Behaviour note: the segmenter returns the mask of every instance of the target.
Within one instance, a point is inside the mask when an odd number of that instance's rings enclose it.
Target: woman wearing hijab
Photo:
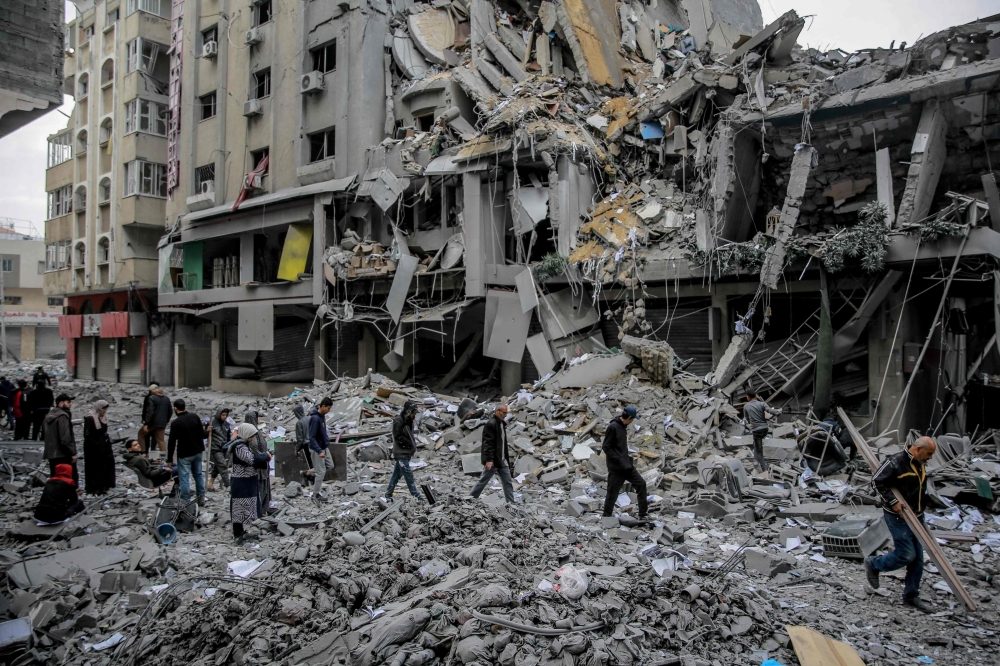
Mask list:
[[[207,491],[214,491],[214,484],[216,477],[221,476],[224,489],[230,485],[229,467],[226,453],[228,444],[232,438],[232,431],[228,421],[229,413],[229,407],[222,406],[217,411],[208,428],[208,435],[210,446],[210,458],[211,468]]]
[[[82,500],[78,496],[79,492],[73,477],[73,470],[70,464],[57,464],[53,476],[48,479],[44,486],[40,501],[34,512],[34,518],[41,523],[58,523],[84,510],[85,506]]]
[[[108,433],[108,424],[106,415],[110,403],[104,400],[98,400],[84,421],[84,441],[83,446],[84,458],[85,490],[87,494],[96,495],[103,495],[116,486],[115,469],[115,461],[111,443]]]
[[[244,525],[253,521],[262,515],[262,509],[258,477],[260,470],[268,471],[271,457],[268,452],[256,452],[250,442],[258,435],[257,427],[248,423],[242,423],[236,428],[234,439],[229,448],[232,465],[230,472],[231,504],[231,519],[233,526],[233,534],[238,544],[242,544],[244,537]]]
[[[260,498],[262,509],[262,515],[268,515],[272,512],[270,507],[271,501],[270,471],[269,467],[258,470],[258,493]],[[267,442],[263,433],[258,429],[256,434],[251,441],[248,442],[251,448],[254,453],[269,453]],[[259,428],[259,420],[258,413],[253,410],[248,410],[244,415],[243,422]]]

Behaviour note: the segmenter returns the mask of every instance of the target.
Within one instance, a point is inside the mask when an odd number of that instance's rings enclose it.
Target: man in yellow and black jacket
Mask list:
[[[923,524],[923,513],[927,504],[925,464],[932,458],[936,450],[936,441],[929,437],[920,437],[908,449],[887,457],[873,477],[873,483],[883,502],[884,518],[894,543],[894,550],[878,557],[868,556],[864,561],[867,581],[874,588],[879,588],[879,573],[906,568],[903,596],[903,602],[926,613],[934,612],[933,606],[919,598],[919,588],[923,571],[923,548],[917,537],[913,533],[901,514],[903,506],[891,490],[896,489]]]

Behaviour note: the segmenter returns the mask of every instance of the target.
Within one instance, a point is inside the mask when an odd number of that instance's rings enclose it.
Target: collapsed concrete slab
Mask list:
[[[767,250],[760,273],[760,283],[771,289],[776,289],[779,277],[784,267],[786,256],[786,244],[793,232],[799,216],[799,212],[809,175],[817,156],[815,149],[807,144],[798,144],[792,162],[785,199],[774,236],[774,244]]]

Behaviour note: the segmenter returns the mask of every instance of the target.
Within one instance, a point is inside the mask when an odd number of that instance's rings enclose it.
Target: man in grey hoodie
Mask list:
[[[768,422],[766,414],[781,415],[782,411],[778,409],[774,409],[758,398],[757,393],[752,389],[747,388],[747,401],[743,409],[745,424],[751,432],[753,437],[753,450],[754,456],[762,472],[766,472],[768,467],[763,450],[763,441],[768,433]]]
[[[44,442],[43,456],[49,463],[51,475],[55,475],[56,466],[60,464],[67,464],[71,466],[74,483],[79,487],[79,476],[77,466],[77,451],[72,423],[71,408],[72,397],[61,393],[56,399],[56,405],[47,412],[42,423],[42,438]]]
[[[295,418],[295,425],[296,445],[295,450],[296,456],[302,455],[306,464],[307,468],[302,474],[307,484],[312,483],[315,475],[312,473],[313,461],[309,444],[309,427],[310,417],[305,414],[305,410],[303,404],[298,404],[293,409],[293,414]]]
[[[229,467],[226,452],[226,448],[231,440],[232,430],[228,422],[229,408],[222,405],[217,411],[208,428],[207,434],[210,444],[210,476],[207,487],[207,491],[214,491],[214,481],[217,476],[221,476],[224,489],[228,489],[230,485]]]

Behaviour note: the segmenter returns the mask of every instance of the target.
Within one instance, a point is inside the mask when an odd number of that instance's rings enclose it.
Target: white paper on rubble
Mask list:
[[[250,576],[261,567],[263,563],[254,558],[248,561],[243,560],[239,560],[231,562],[227,565],[227,569],[234,575],[241,578],[246,578]]]

